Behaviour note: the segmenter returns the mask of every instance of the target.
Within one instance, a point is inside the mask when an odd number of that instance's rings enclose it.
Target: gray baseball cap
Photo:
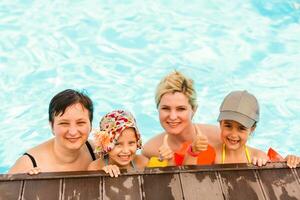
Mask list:
[[[244,126],[248,128],[251,128],[254,124],[254,123],[259,121],[259,105],[257,100],[255,96],[249,93],[245,90],[243,91],[234,91],[228,94],[224,99],[220,107],[220,113],[218,119],[218,121],[225,120],[233,120],[238,122]]]

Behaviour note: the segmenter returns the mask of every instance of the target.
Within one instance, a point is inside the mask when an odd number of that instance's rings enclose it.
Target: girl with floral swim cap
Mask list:
[[[99,125],[100,129],[94,132],[95,146],[95,153],[100,154],[101,158],[94,161],[89,165],[88,170],[103,170],[107,173],[112,177],[117,177],[120,173],[120,169],[135,170],[142,170],[146,166],[148,162],[147,158],[141,155],[136,155],[136,151],[142,147],[141,137],[136,124],[136,121],[131,113],[123,110],[116,110],[106,114],[101,120]]]

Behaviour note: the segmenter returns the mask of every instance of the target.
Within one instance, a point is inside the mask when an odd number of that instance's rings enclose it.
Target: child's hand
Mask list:
[[[291,168],[296,168],[297,166],[300,162],[300,157],[298,157],[294,155],[288,155],[285,159],[287,163],[287,165]]]
[[[167,140],[168,140],[168,136],[167,133],[164,137],[162,146],[159,147],[159,154],[160,154],[159,158],[161,161],[164,160],[169,160],[173,158],[174,157],[174,153],[169,146]]]
[[[196,153],[203,151],[206,151],[208,146],[208,140],[206,135],[202,134],[202,133],[197,125],[196,127],[195,125],[196,134],[197,134],[195,139],[192,144],[192,150],[195,154]]]
[[[30,175],[35,175],[41,173],[41,169],[37,167],[31,169],[26,173]]]
[[[108,165],[106,166],[105,166],[101,169],[103,170],[107,173],[109,173],[110,177],[118,177],[119,174],[120,176],[120,170],[118,166],[116,165]]]
[[[252,157],[252,164],[261,167],[259,166],[263,166],[266,165],[269,159],[268,157]]]

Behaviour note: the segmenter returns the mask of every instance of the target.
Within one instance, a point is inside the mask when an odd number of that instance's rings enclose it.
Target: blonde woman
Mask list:
[[[160,160],[167,160],[169,164],[167,165],[181,165],[182,159],[178,164],[174,153],[180,151],[186,142],[190,143],[185,150],[193,156],[197,156],[199,152],[207,150],[208,143],[215,147],[221,143],[220,138],[220,129],[216,126],[204,124],[197,124],[192,122],[192,118],[197,110],[197,97],[193,82],[193,81],[178,71],[174,71],[162,79],[158,86],[157,86],[155,98],[156,103],[159,114],[159,118],[161,125],[164,129],[164,131],[151,139],[145,144],[142,152],[147,158],[155,157],[159,157]]]

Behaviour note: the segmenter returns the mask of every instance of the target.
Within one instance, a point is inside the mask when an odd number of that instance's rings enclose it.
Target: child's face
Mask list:
[[[246,143],[250,134],[254,129],[255,128],[247,128],[241,124],[235,121],[231,120],[222,120],[220,124],[221,132],[221,138],[224,144],[226,145],[227,149],[236,150],[243,147]]]
[[[109,156],[109,160],[110,164],[114,164],[119,166],[120,167],[125,167],[129,165],[130,163],[134,158],[136,154],[137,146],[137,140],[135,130],[132,128],[126,128],[122,133],[114,147],[108,154]]]

